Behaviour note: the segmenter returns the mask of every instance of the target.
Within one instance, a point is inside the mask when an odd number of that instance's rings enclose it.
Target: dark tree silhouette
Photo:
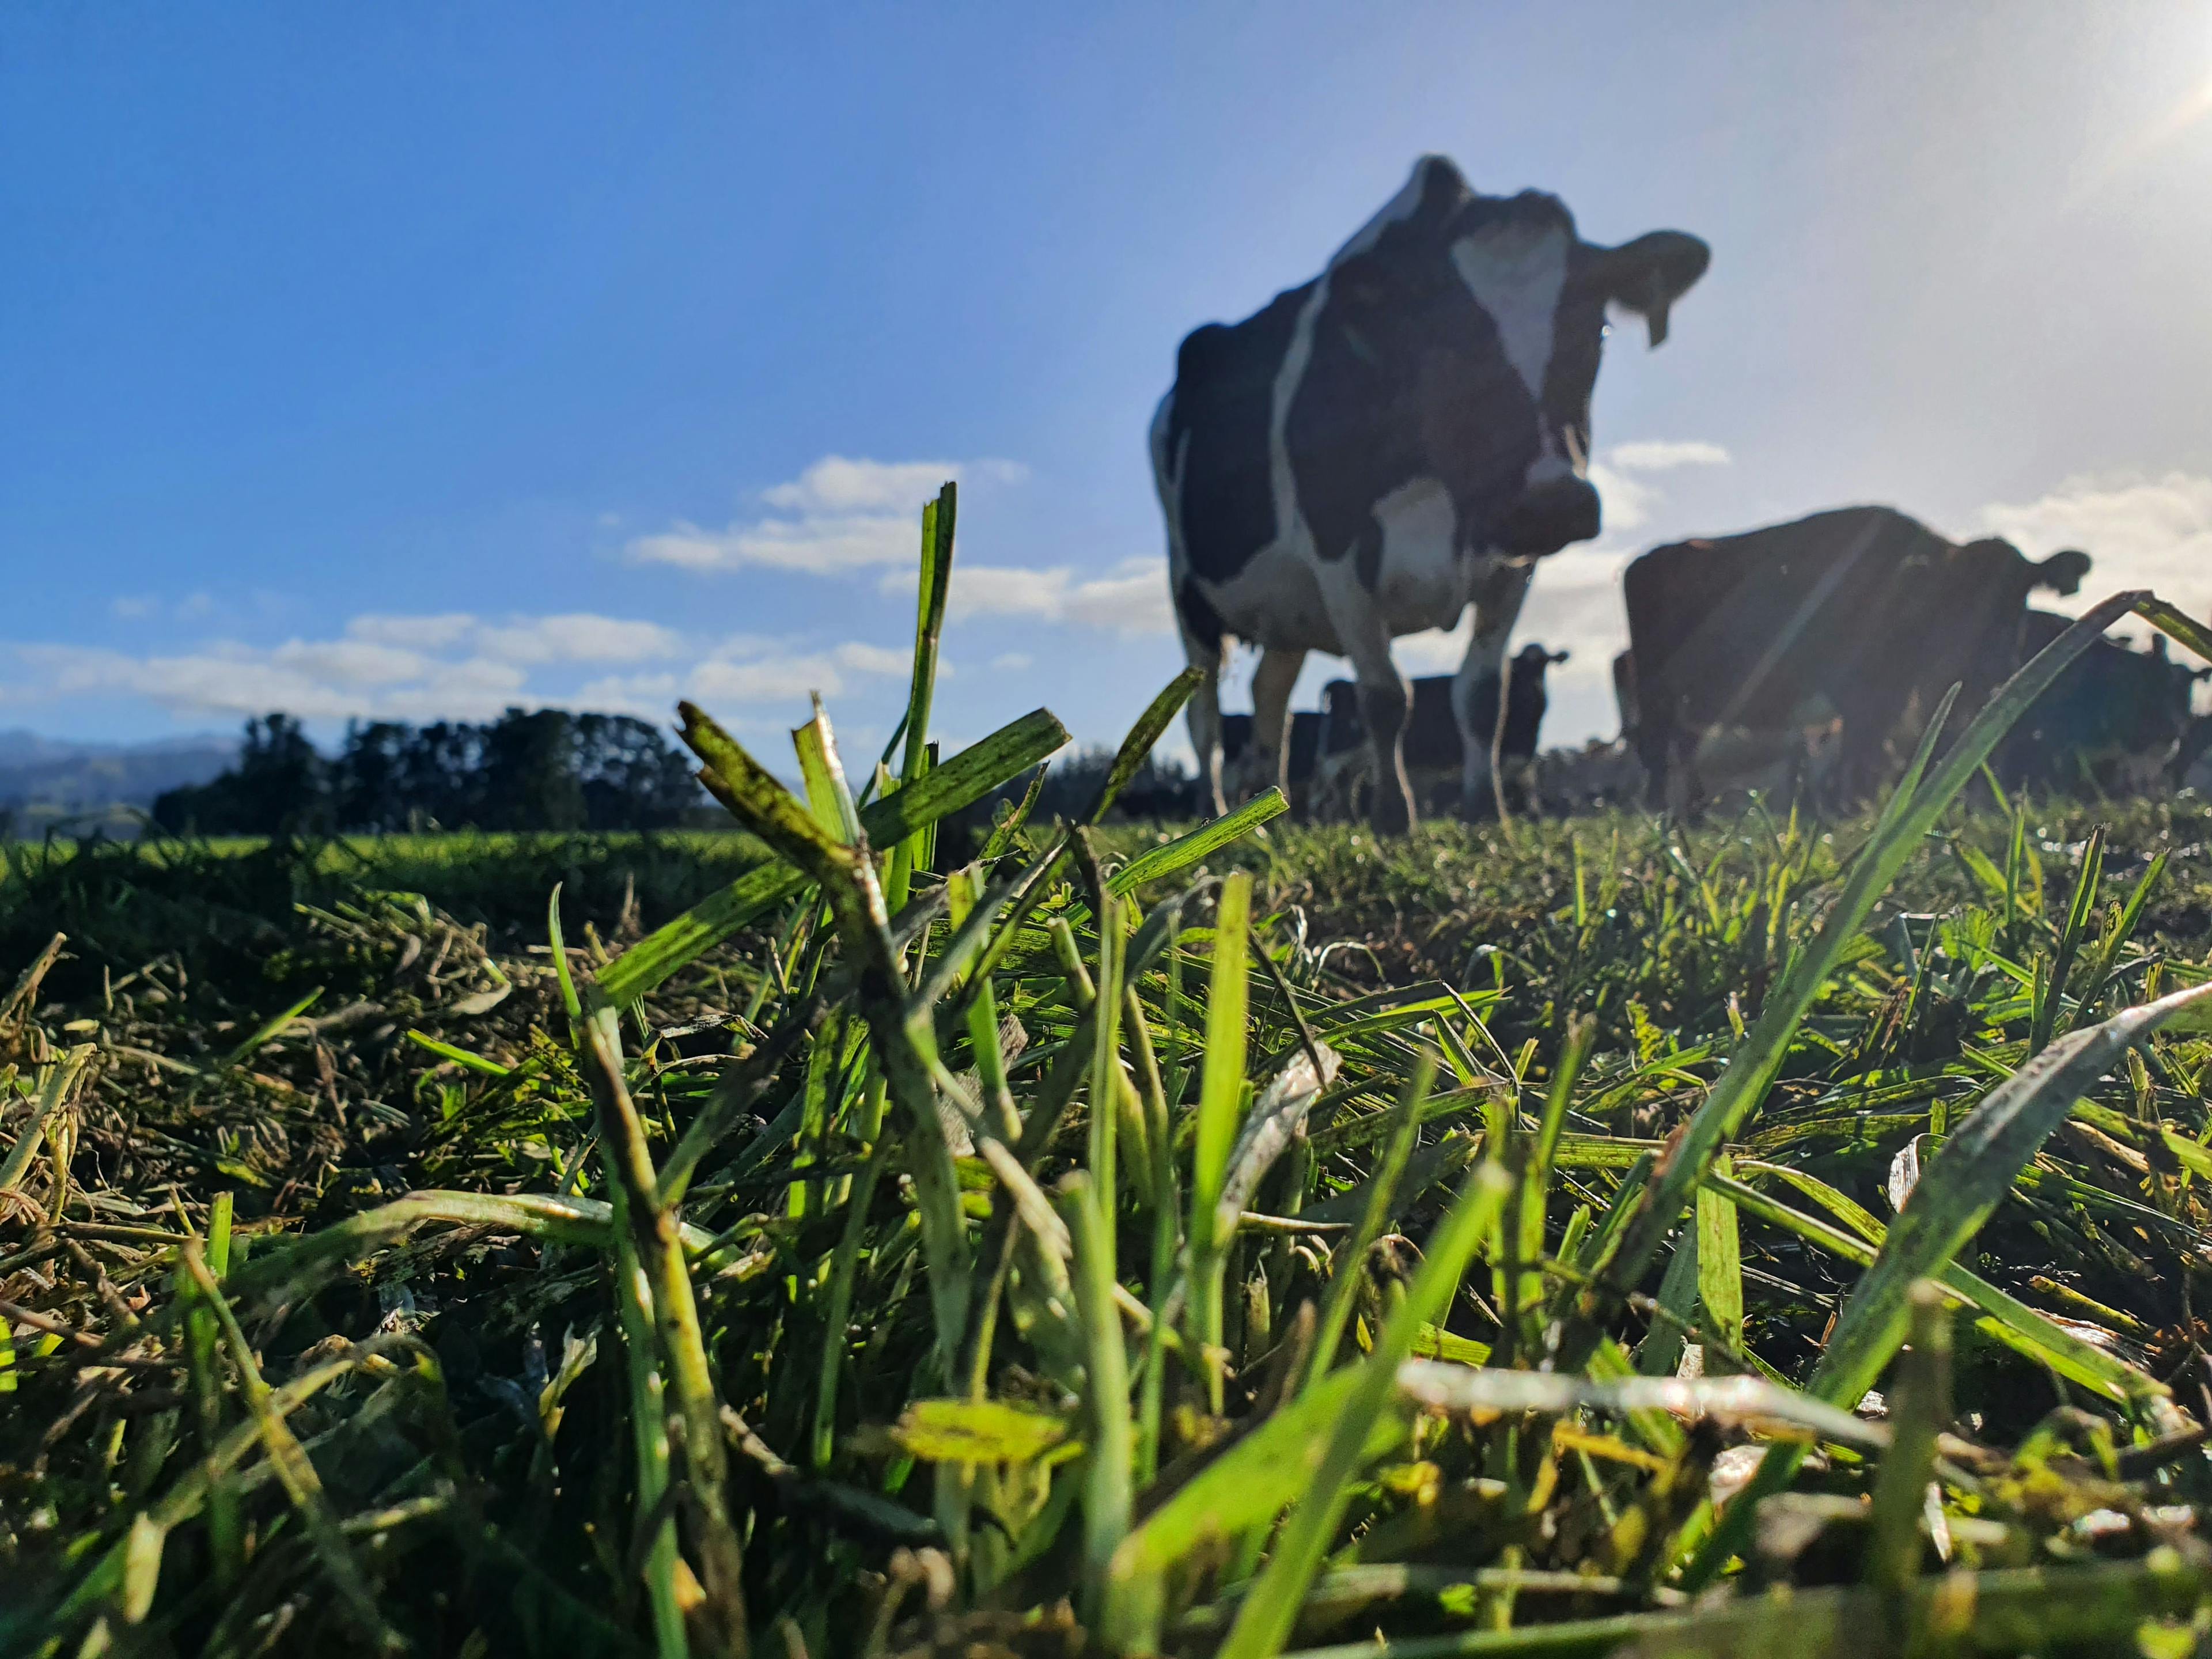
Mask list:
[[[156,800],[153,817],[163,828],[210,834],[294,834],[337,830],[363,833],[473,828],[533,830],[657,829],[674,826],[704,799],[684,755],[653,724],[626,716],[511,708],[492,724],[439,722],[420,728],[389,722],[351,723],[336,759],[320,757],[292,717],[278,714],[248,720],[238,765],[205,785],[168,792]]]

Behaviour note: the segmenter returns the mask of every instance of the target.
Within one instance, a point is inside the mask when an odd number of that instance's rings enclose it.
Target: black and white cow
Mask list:
[[[1425,156],[1396,196],[1331,258],[1323,272],[1239,324],[1204,325],[1186,338],[1150,435],[1155,477],[1168,525],[1172,595],[1190,661],[1207,672],[1188,709],[1203,789],[1223,811],[1218,682],[1232,637],[1262,648],[1254,682],[1255,748],[1272,777],[1282,775],[1285,709],[1308,651],[1349,659],[1377,765],[1376,825],[1403,830],[1414,814],[1400,749],[1409,695],[1389,652],[1395,635],[1452,626],[1473,602],[1474,634],[1455,683],[1455,713],[1467,738],[1462,800],[1474,811],[1489,799],[1489,732],[1474,730],[1475,688],[1498,675],[1535,559],[1598,533],[1599,497],[1586,478],[1590,404],[1610,302],[1644,317],[1654,347],[1666,337],[1669,307],[1705,270],[1708,246],[1683,232],[1656,231],[1614,249],[1582,242],[1565,206],[1550,195],[1477,196],[1449,159]]]

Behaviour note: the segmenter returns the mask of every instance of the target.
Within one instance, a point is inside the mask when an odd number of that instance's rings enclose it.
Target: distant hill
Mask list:
[[[235,739],[204,732],[134,744],[98,744],[49,738],[23,729],[0,730],[0,816],[17,835],[39,833],[58,818],[85,818],[110,823],[113,833],[131,821],[131,809],[146,809],[164,790],[209,781],[232,763],[238,750]]]

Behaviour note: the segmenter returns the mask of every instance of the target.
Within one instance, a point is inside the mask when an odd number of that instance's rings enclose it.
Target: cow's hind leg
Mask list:
[[[1254,793],[1273,784],[1289,793],[1288,705],[1306,656],[1304,647],[1266,647],[1254,675],[1252,688],[1255,711],[1253,730],[1256,783]]]
[[[1219,681],[1227,664],[1229,643],[1218,635],[1210,643],[1198,637],[1186,623],[1182,630],[1188,664],[1200,671],[1201,678],[1187,706],[1187,721],[1195,757],[1200,808],[1218,817],[1227,811],[1223,786],[1223,729],[1219,700]]]
[[[1665,812],[1668,808],[1670,771],[1674,756],[1674,741],[1672,723],[1647,711],[1635,734],[1635,749],[1645,775],[1647,807],[1656,812]]]
[[[1375,765],[1375,785],[1371,811],[1372,823],[1378,834],[1406,834],[1417,818],[1410,782],[1403,763],[1402,738],[1410,709],[1410,691],[1385,651],[1379,664],[1354,661],[1360,710],[1369,734]]]
[[[1472,819],[1495,815],[1497,790],[1493,779],[1493,749],[1509,702],[1504,671],[1507,648],[1532,578],[1532,566],[1500,563],[1483,579],[1474,595],[1474,623],[1468,651],[1454,677],[1451,702],[1462,742],[1463,758],[1461,816]],[[1494,719],[1485,730],[1475,718],[1475,703],[1486,679],[1498,686]]]

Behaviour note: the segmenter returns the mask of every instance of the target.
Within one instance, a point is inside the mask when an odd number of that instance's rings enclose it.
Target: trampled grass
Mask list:
[[[1158,830],[1003,822],[974,865],[937,872],[932,824],[1030,767],[1061,739],[1041,711],[958,756],[932,755],[926,710],[951,552],[949,495],[928,517],[911,718],[886,759],[839,754],[826,716],[795,733],[793,794],[699,710],[685,731],[745,837],[126,849],[17,862],[0,885],[0,934],[23,978],[0,1005],[0,1647],[13,1652],[1201,1653],[2191,1652],[2212,1617],[2199,1282],[2212,1178],[2212,811],[1991,801],[1974,761],[2058,659],[2040,658],[1948,754],[1920,757],[1879,815],[1824,824],[1760,810],[1687,832],[1638,817],[1372,836],[1288,826],[1265,799],[1224,824]],[[2124,594],[2054,653],[2132,605],[2189,641],[2188,622]],[[1188,692],[1176,684],[1130,738],[1133,764]]]

